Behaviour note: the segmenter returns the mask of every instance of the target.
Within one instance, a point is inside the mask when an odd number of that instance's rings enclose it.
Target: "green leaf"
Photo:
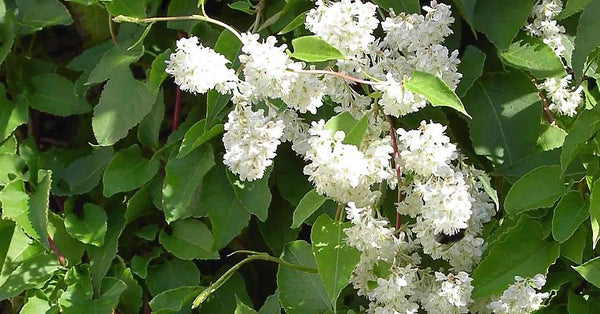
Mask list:
[[[576,191],[570,191],[562,197],[560,201],[554,210],[554,213],[552,223],[552,228],[553,238],[560,243],[567,241],[576,231],[583,221],[587,219],[589,215],[588,207],[589,207],[588,203],[582,200],[578,192]]]
[[[505,167],[513,164],[533,152],[538,137],[540,133],[540,121],[542,113],[539,96],[536,88],[526,75],[519,71],[513,71],[505,75],[496,75],[490,79],[480,80],[474,84],[465,97],[464,102],[468,111],[472,114],[473,118],[468,121],[471,139],[476,153],[485,156],[493,162],[497,168],[500,164]]]
[[[53,240],[59,250],[65,258],[68,266],[78,265],[81,261],[82,256],[85,250],[85,245],[72,237],[67,231],[64,225],[64,221],[59,215],[49,212],[48,215],[48,234]]]
[[[141,18],[145,17],[145,1],[135,0],[113,0],[107,3],[106,7],[110,13],[114,16],[122,15],[130,17],[134,17]]]
[[[589,212],[592,232],[592,247],[595,248],[597,243],[600,238],[600,179],[593,184],[591,191]]]
[[[83,243],[93,245],[99,247],[103,245],[107,229],[107,217],[103,208],[97,205],[90,203],[86,203],[81,210],[81,213],[74,211],[68,213],[65,217],[64,223],[66,229],[69,234]]]
[[[333,308],[320,275],[293,269],[280,265],[278,268],[277,279],[277,283],[281,305],[287,314],[317,314],[333,312]],[[281,257],[284,261],[305,267],[318,268],[311,250],[311,245],[303,241],[294,241],[287,245]]]
[[[142,297],[143,293],[142,288],[138,282],[133,276],[131,269],[127,268],[123,262],[119,261],[111,269],[108,275],[115,278],[126,284],[126,289],[121,293],[117,307],[124,313],[137,313],[142,305],[143,301]]]
[[[0,153],[0,185],[5,185],[9,183],[22,175],[25,169],[26,165],[24,160],[19,156],[13,153]]]
[[[50,170],[38,170],[38,176],[37,189],[31,196],[29,202],[28,216],[35,231],[35,235],[32,235],[35,239],[39,241],[47,248],[49,248],[49,244],[47,238],[48,211],[51,180],[51,176],[52,174]]]
[[[600,13],[600,0],[591,0],[587,5],[581,14],[579,19],[579,23],[577,27],[577,35],[574,44],[574,50],[572,56],[572,67],[575,74],[575,78],[577,82],[580,82],[584,71],[584,65],[589,54],[600,45],[600,33],[596,30],[600,28],[600,19],[597,18]]]
[[[162,188],[162,179],[156,179],[143,186],[130,198],[128,202],[125,214],[126,224],[128,224],[139,218],[157,211],[156,207],[153,203],[152,196],[151,194],[153,190],[159,191],[159,195]]]
[[[406,88],[413,92],[423,96],[434,106],[445,106],[454,109],[468,117],[470,116],[465,109],[462,102],[454,92],[446,84],[443,80],[436,76],[425,72],[414,71],[410,79],[405,84]]]
[[[238,299],[242,302],[248,304],[252,304],[246,290],[246,286],[244,280],[240,274],[234,273],[232,277],[230,277],[226,283],[217,290],[211,294],[207,300],[203,302],[200,308],[200,313],[234,313],[236,307],[236,303]]]
[[[264,222],[267,219],[269,206],[271,202],[272,197],[268,183],[270,174],[273,167],[269,167],[265,172],[261,179],[253,181],[241,181],[233,174],[228,169],[226,172],[229,181],[237,199],[249,213],[254,215],[259,218],[259,220]]]
[[[337,131],[343,131],[345,135],[343,142],[345,144],[349,144],[357,146],[360,146],[363,138],[366,133],[369,123],[369,117],[370,116],[366,115],[359,120],[354,119],[349,112],[343,112],[329,119],[325,125],[325,129],[331,130],[332,137]]]
[[[211,222],[214,240],[212,250],[217,250],[224,247],[235,237],[240,234],[243,228],[246,227],[250,219],[250,214],[239,201],[227,177],[226,170],[220,166],[214,168],[204,177],[200,200],[200,206],[206,208]]]
[[[421,13],[420,5],[418,0],[374,0],[373,2],[386,11],[390,11],[390,9],[393,9],[395,13],[405,12],[410,14],[411,13]]]
[[[154,313],[168,313],[171,311],[179,311],[183,309],[184,305],[189,306],[191,309],[191,304],[194,298],[202,289],[201,287],[197,286],[184,286],[164,291],[154,297],[149,303],[150,307]]]
[[[506,234],[504,238],[490,244],[487,255],[472,273],[473,298],[484,298],[500,294],[510,285],[514,283],[514,276],[531,277],[537,274],[546,274],[548,267],[555,261],[559,254],[559,246],[556,242],[544,240],[543,231],[541,225],[531,219],[521,219],[519,225]]]
[[[33,296],[27,300],[27,301],[21,309],[20,314],[45,314],[58,313],[58,311],[55,307],[51,307],[50,303],[46,300],[40,298],[36,296]]]
[[[510,189],[505,199],[504,208],[508,215],[515,215],[530,210],[541,208],[551,207],[565,192],[565,187],[561,175],[560,166],[542,166],[531,171],[518,180]]]
[[[302,12],[281,30],[278,33],[278,35],[282,35],[290,32],[303,25],[305,21],[307,12]]]
[[[594,298],[585,298],[584,295],[579,295],[573,292],[574,291],[569,291],[568,295],[568,299],[567,308],[569,314],[592,314],[596,313],[598,308],[600,307],[600,301]]]
[[[281,312],[281,308],[279,304],[279,294],[277,290],[274,294],[269,296],[265,301],[263,305],[259,310],[259,314],[280,314]]]
[[[177,259],[173,259],[157,265],[150,265],[148,269],[148,274],[146,278],[146,284],[151,295],[156,296],[165,291],[185,286],[197,286],[200,282],[200,273],[193,261],[185,261]]]
[[[590,227],[588,223],[582,223],[572,236],[568,240],[561,244],[560,251],[561,255],[572,261],[576,264],[581,264],[583,260],[583,254],[589,239]]]
[[[158,148],[159,144],[159,138],[161,127],[162,122],[164,117],[165,106],[164,101],[164,94],[163,90],[160,90],[157,95],[156,99],[149,114],[148,113],[140,123],[138,127],[138,138],[141,144],[145,146],[154,148]]]
[[[295,59],[308,62],[319,62],[331,60],[344,59],[346,58],[339,50],[331,46],[325,41],[317,36],[313,35],[314,36],[305,36],[296,38],[292,40],[294,51],[291,55]]]
[[[90,312],[93,313],[112,313],[116,308],[121,294],[126,290],[127,286],[123,281],[113,277],[106,277],[102,282],[102,293],[98,292],[99,297],[92,300],[91,295],[87,295],[82,292],[81,284],[77,283],[70,285],[64,293],[60,296],[59,303],[63,314],[74,314]]]
[[[34,27],[43,27],[55,25],[69,25],[73,21],[66,7],[58,0],[17,0],[16,4],[18,8],[18,16],[24,24]]]
[[[6,21],[6,20],[2,23],[0,23],[0,65],[2,64],[7,56],[11,51],[12,47],[14,43],[15,36],[12,23]]]
[[[3,84],[0,84],[0,142],[3,141],[11,135],[12,133],[18,126],[27,122],[29,118],[28,110],[27,106],[25,102],[13,102],[9,101],[6,97],[6,90]]]
[[[85,157],[80,158],[76,160],[63,169],[55,173],[57,184],[52,187],[52,193],[60,196],[65,195],[83,194],[90,191],[98,184],[102,177],[103,172],[112,158],[112,149],[103,147],[93,149],[91,154]],[[63,180],[67,186],[61,186],[59,180]]]
[[[127,67],[111,78],[105,86],[103,90],[98,104],[94,109],[94,114],[92,120],[92,125],[94,133],[99,145],[106,146],[115,144],[119,140],[126,136],[129,130],[141,122],[144,117],[151,111],[156,98],[156,94],[152,93],[148,85],[135,79]]]
[[[104,53],[99,61],[90,73],[86,83],[87,85],[91,84],[100,83],[111,78],[120,76],[128,69],[130,64],[138,60],[143,55],[144,51],[143,46],[137,46],[129,51],[128,49],[132,43],[131,41],[126,41],[114,47]]]
[[[454,0],[455,5],[457,6],[461,14],[471,27],[472,33],[476,34],[475,30],[473,29],[474,25],[474,15],[475,5],[477,0]]]
[[[148,160],[143,157],[138,145],[133,145],[128,148],[121,150],[115,154],[112,160],[108,165],[104,173],[103,178],[104,195],[108,197],[120,192],[130,191],[141,186],[150,180],[156,173],[160,165],[160,161],[157,157]]]
[[[131,268],[132,272],[144,280],[147,276],[147,270],[150,263],[162,253],[162,249],[155,247],[149,256],[145,256],[135,255],[131,260]]]
[[[51,253],[42,253],[29,258],[24,261],[16,268],[0,286],[0,299],[5,299],[10,298],[19,294],[25,290],[40,287],[46,283],[60,267],[58,260],[55,254]]]
[[[236,299],[236,307],[234,313],[235,314],[256,314],[259,313],[252,308],[245,304],[241,301],[238,299]]]
[[[219,124],[215,125],[209,129],[206,129],[205,124],[206,120],[203,119],[194,124],[185,134],[177,156],[177,158],[181,158],[185,156],[195,149],[199,147],[216,136],[224,132],[224,124]]]
[[[600,106],[596,106],[590,110],[584,110],[580,113],[568,134],[567,135],[564,142],[560,158],[561,168],[563,173],[575,158],[578,152],[584,147],[586,143],[600,127]]]
[[[484,64],[486,59],[486,55],[480,50],[474,46],[470,45],[465,48],[465,50],[461,58],[461,62],[458,67],[458,72],[463,74],[463,75],[456,89],[456,94],[461,97],[463,97],[471,87],[476,80],[482,75]]]
[[[328,215],[324,214],[319,217],[313,225],[311,231],[311,237],[312,249],[317,265],[318,269],[331,303],[335,306],[337,300],[343,288],[347,286],[350,281],[353,272],[360,259],[360,252],[354,248],[347,245],[344,229],[353,226],[350,222],[344,223],[332,220]]]
[[[219,255],[217,251],[212,251],[213,237],[210,231],[200,220],[192,219],[174,221],[171,225],[171,232],[168,233],[164,230],[160,233],[159,242],[168,251],[177,257],[184,260],[199,259],[205,260],[208,259],[218,259]]]
[[[508,65],[519,69],[531,72],[538,79],[560,75],[565,76],[565,71],[562,62],[550,47],[543,43],[542,39],[527,37],[511,44],[506,51],[500,52],[499,54],[503,62]]]
[[[183,217],[185,210],[189,206],[196,188],[201,184],[202,180],[212,167],[215,165],[212,147],[208,144],[181,158],[176,158],[177,150],[173,151],[165,167],[166,175],[162,190],[163,199],[162,202],[167,222],[170,223]]]
[[[558,16],[557,19],[559,20],[564,19],[583,10],[591,0],[568,0],[565,6]]]
[[[91,111],[92,107],[88,104],[86,100],[75,95],[73,83],[64,77],[56,74],[47,73],[32,77],[32,82],[35,88],[35,92],[28,98],[27,103],[32,107],[44,112],[60,116],[66,116],[85,113]]]
[[[600,288],[600,257],[596,257],[596,258],[589,260],[583,264],[579,266],[573,268],[584,278],[595,286]]]
[[[171,49],[167,49],[156,57],[153,61],[148,80],[148,84],[150,85],[151,89],[155,93],[159,91],[160,87],[165,79],[168,77],[168,73],[165,71],[167,66],[166,62],[169,58],[171,53]]]
[[[559,148],[563,145],[567,132],[559,127],[555,125],[546,124],[542,124],[542,129],[536,145],[539,151],[549,151],[554,149]]]
[[[320,195],[317,191],[313,189],[306,194],[300,201],[294,212],[293,216],[293,220],[291,228],[296,228],[300,227],[302,223],[321,207],[327,199],[327,197]]]
[[[485,1],[477,1],[475,5],[474,20],[476,28],[483,32],[490,41],[500,50],[506,50],[519,31],[525,24],[532,10],[534,0],[487,0]]]
[[[29,216],[29,197],[25,191],[25,186],[23,181],[19,179],[8,183],[0,193],[0,202],[2,203],[3,217],[15,221],[19,227],[23,228],[30,236],[40,239],[40,236],[34,228],[31,218]]]
[[[173,0],[169,2],[168,12],[167,10],[167,16],[187,16],[199,13],[199,7],[195,1],[185,0]],[[192,33],[195,26],[201,21],[195,20],[182,20],[178,21],[177,20],[173,21],[167,21],[167,28],[172,29],[179,30],[188,33]]]
[[[242,1],[238,1],[228,4],[229,7],[235,10],[236,10],[252,15],[256,14],[253,8],[252,10],[252,6],[250,2],[243,0]]]
[[[99,293],[103,279],[116,256],[119,238],[125,226],[124,223],[124,219],[122,210],[117,210],[110,213],[107,222],[107,229],[104,243],[101,247],[89,246],[87,250],[90,261],[90,270],[95,294]]]

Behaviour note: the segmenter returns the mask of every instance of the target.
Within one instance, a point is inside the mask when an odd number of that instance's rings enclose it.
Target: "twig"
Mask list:
[[[364,80],[357,78],[341,73],[333,71],[327,70],[307,70],[302,69],[298,70],[294,70],[294,72],[298,73],[319,74],[330,75],[334,76],[339,77],[346,80],[362,84],[373,85],[377,84],[377,82],[370,81]]]
[[[546,118],[551,125],[556,125],[556,121],[550,109],[549,108],[548,101],[544,93],[539,89],[538,90],[538,94],[542,101],[542,104],[543,110],[546,116]],[[531,79],[535,86],[537,87],[537,82],[535,78]]]
[[[396,130],[393,122],[390,116],[385,115],[390,126],[390,130],[392,142],[394,153],[394,164],[398,182],[397,183],[397,190],[398,188],[397,197],[397,203],[399,204],[403,201],[404,197],[401,190],[402,174],[398,160],[399,160],[399,152],[397,142]],[[401,215],[397,210],[396,215],[396,230],[400,229],[402,223],[402,219]]]
[[[50,248],[53,250],[56,255],[61,266],[65,266],[66,264],[64,256],[61,253],[49,234],[47,234],[47,239],[49,243]]]
[[[112,15],[110,14],[108,14],[108,20],[109,32],[114,45],[117,46],[118,44],[118,40],[115,34],[112,23]]]
[[[179,125],[179,119],[181,107],[181,91],[179,87],[177,86],[176,90],[175,109],[174,107],[173,120],[172,131],[174,132],[178,129]]]

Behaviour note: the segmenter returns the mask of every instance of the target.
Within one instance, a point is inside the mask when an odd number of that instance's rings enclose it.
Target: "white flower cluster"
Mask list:
[[[306,16],[305,24],[308,29],[348,56],[354,56],[369,49],[375,39],[372,34],[379,24],[379,20],[375,17],[377,6],[369,2],[364,3],[359,0],[342,0],[338,2],[333,2],[327,3],[322,0],[316,0],[317,7],[309,11]]]
[[[391,177],[390,162],[392,150],[389,136],[367,144],[367,148],[364,152],[354,145],[343,143],[346,135],[343,131],[338,131],[332,134],[331,130],[325,128],[325,121],[313,122],[309,132],[310,136],[307,141],[310,148],[306,151],[305,158],[309,163],[304,169],[304,173],[309,176],[309,180],[314,184],[318,193],[326,195],[336,201],[345,204],[353,201],[361,206],[372,203],[377,194],[371,191],[372,185],[383,181]]]
[[[572,117],[577,114],[577,109],[582,100],[581,93],[584,87],[580,86],[574,89],[570,88],[571,79],[573,78],[569,75],[559,79],[552,77],[548,78],[542,83],[538,85],[538,88],[545,91],[548,97],[551,102],[548,108],[553,111]]]
[[[276,154],[275,152],[283,134],[284,126],[282,120],[277,120],[275,116],[270,110],[266,116],[263,109],[254,112],[249,106],[239,105],[228,114],[228,121],[224,126],[225,132],[223,140],[226,152],[223,158],[225,163],[234,173],[238,174],[241,180],[246,180],[250,181],[262,178],[266,168],[272,164],[272,160]]]
[[[545,275],[538,274],[531,278],[526,279],[518,276],[515,277],[515,283],[506,289],[498,300],[491,302],[487,307],[498,314],[523,314],[530,313],[541,308],[542,303],[551,295],[547,292],[539,293],[535,290],[539,290],[545,285],[546,281]]]
[[[565,46],[562,42],[562,36],[565,32],[565,28],[559,25],[555,19],[559,15],[562,10],[563,4],[561,0],[541,0],[533,6],[532,15],[534,19],[532,23],[526,26],[526,28],[532,36],[542,38],[544,43],[551,47],[558,56],[561,56],[565,50]]]
[[[233,69],[227,68],[228,60],[222,55],[210,48],[198,43],[198,38],[194,36],[189,38],[182,38],[178,40],[176,44],[177,48],[175,52],[171,54],[167,64],[166,72],[174,76],[175,82],[182,90],[194,93],[206,93],[208,90],[215,89],[223,94],[227,93],[236,86],[238,79]]]
[[[395,229],[387,227],[388,222],[384,219],[377,219],[373,217],[374,212],[369,208],[357,208],[354,203],[350,203],[346,209],[348,219],[352,222],[353,226],[344,230],[347,236],[347,243],[361,252],[360,260],[354,271],[351,281],[358,294],[366,296],[370,301],[368,313],[417,313],[421,308],[430,313],[468,313],[468,306],[472,303],[471,294],[473,289],[470,276],[465,272],[450,273],[446,275],[441,272],[432,273],[431,269],[422,269],[418,267],[422,259],[417,252],[419,248],[416,241],[412,241],[410,236],[403,232],[395,236]],[[380,273],[387,266],[389,270],[388,274]]]

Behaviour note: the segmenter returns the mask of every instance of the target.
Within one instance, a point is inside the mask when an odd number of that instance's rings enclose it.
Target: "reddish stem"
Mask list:
[[[181,91],[179,87],[177,87],[176,90],[175,109],[174,108],[173,120],[172,131],[174,132],[178,129],[179,125],[179,119],[181,107]]]
[[[399,152],[397,143],[397,139],[396,130],[393,121],[389,116],[385,116],[390,126],[390,130],[392,142],[394,153],[394,164],[398,182],[397,185],[398,190],[397,201],[398,204],[402,202],[404,198],[403,194],[400,187],[402,179],[401,177],[402,173],[398,162],[399,156]],[[396,231],[400,228],[402,223],[402,219],[401,214],[397,211],[396,220]]]
[[[48,233],[47,237],[50,247],[54,252],[56,255],[61,266],[65,266],[66,264],[64,256],[62,255],[54,241],[52,239],[50,235]]]

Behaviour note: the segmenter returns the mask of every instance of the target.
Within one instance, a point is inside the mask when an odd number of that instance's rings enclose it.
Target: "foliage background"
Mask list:
[[[214,92],[197,96],[181,93],[163,71],[176,39],[192,34],[233,61],[241,48],[234,36],[202,21],[181,21],[143,25],[109,22],[116,15],[136,17],[198,14],[197,2],[188,0],[71,0],[0,0],[0,58],[3,62],[0,73],[0,201],[3,205],[0,226],[0,293],[2,311],[18,313],[87,312],[101,313],[174,312],[189,313],[193,298],[244,257],[229,254],[237,250],[261,251],[310,268],[317,268],[311,249],[311,226],[323,212],[333,217],[337,205],[328,200],[309,205],[311,185],[302,173],[303,161],[283,144],[268,177],[253,183],[242,183],[222,165],[223,146],[220,139],[229,99]],[[489,246],[473,276],[480,298],[501,292],[516,274],[531,275],[549,270],[546,290],[554,293],[544,312],[592,313],[597,306],[600,266],[595,245],[599,237],[600,195],[597,130],[600,126],[597,61],[599,0],[568,0],[560,18],[570,58],[560,61],[548,47],[522,32],[534,1],[530,0],[449,0],[455,14],[454,32],[445,44],[460,51],[462,61],[459,71],[464,75],[457,90],[472,120],[446,108],[431,107],[402,119],[402,126],[415,127],[422,118],[449,125],[449,135],[474,165],[489,172],[502,209],[484,233]],[[367,301],[355,296],[351,287],[344,288],[339,298],[330,301],[318,274],[310,274],[259,260],[244,265],[200,307],[200,313],[245,313],[260,309],[260,313],[279,313],[281,305],[288,313],[312,313],[357,311]],[[302,27],[302,14],[314,5],[308,0],[225,1],[206,1],[207,14],[244,31],[255,26],[261,35],[277,34],[281,43],[309,33]],[[575,118],[549,116],[543,112],[545,96],[538,93],[534,83],[547,77],[565,75],[562,61],[585,88],[585,109]],[[380,7],[418,13],[420,5],[416,0],[378,0]],[[384,200],[386,215],[395,220],[393,191]],[[332,104],[323,107],[316,118],[332,116]],[[325,255],[325,263],[344,263]]]

